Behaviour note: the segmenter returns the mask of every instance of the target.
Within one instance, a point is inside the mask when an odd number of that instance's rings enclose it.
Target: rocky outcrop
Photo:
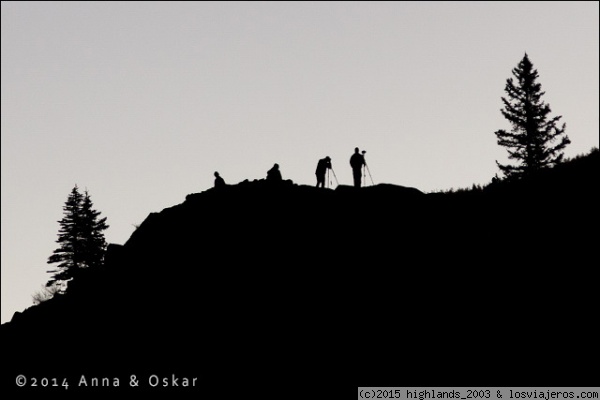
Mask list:
[[[594,294],[589,286],[596,269],[590,259],[597,237],[582,227],[597,224],[596,195],[562,194],[551,199],[502,185],[472,193],[435,195],[396,185],[380,185],[359,189],[341,186],[334,190],[297,185],[289,180],[275,185],[262,181],[246,182],[189,195],[183,203],[149,215],[124,245],[110,245],[104,267],[84,272],[65,294],[17,314],[9,324],[2,325],[3,363],[8,368],[2,385],[13,389],[16,374],[68,377],[75,384],[81,375],[119,377],[124,385],[131,374],[146,378],[176,374],[199,378],[205,384],[221,383],[241,387],[265,380],[283,385],[324,384],[339,376],[352,385],[547,385],[588,384],[596,375],[580,363],[594,335],[585,323],[593,314]],[[549,212],[563,213],[563,218],[547,218]],[[522,204],[535,206],[531,213]]]

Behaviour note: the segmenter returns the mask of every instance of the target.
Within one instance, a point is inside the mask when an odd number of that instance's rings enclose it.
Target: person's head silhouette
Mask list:
[[[214,176],[218,178],[220,176],[218,172],[214,172]]]
[[[359,149],[357,146],[355,149],[355,153],[359,153]]]

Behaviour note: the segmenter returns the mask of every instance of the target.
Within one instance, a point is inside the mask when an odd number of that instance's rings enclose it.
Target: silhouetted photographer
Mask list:
[[[329,156],[328,156],[323,159],[320,159],[317,166],[315,174],[316,174],[317,182],[316,187],[324,187],[325,181],[325,177],[328,170],[328,169],[332,169],[331,160]]]
[[[352,168],[354,181],[354,187],[361,187],[361,180],[363,172],[362,169],[365,164],[364,155],[359,153],[359,149],[357,146],[355,149],[355,153],[351,156],[350,160],[350,164]]]

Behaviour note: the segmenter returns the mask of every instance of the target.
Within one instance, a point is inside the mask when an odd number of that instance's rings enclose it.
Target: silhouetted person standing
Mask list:
[[[359,149],[357,146],[355,149],[355,153],[351,156],[350,160],[350,164],[352,168],[354,181],[354,187],[361,187],[362,168],[365,164],[364,156],[359,153]]]
[[[267,173],[267,179],[266,177],[267,182],[280,182],[282,181],[282,177],[281,173],[279,169],[279,165],[276,163]]]
[[[331,160],[328,156],[323,159],[319,160],[315,174],[317,179],[317,183],[316,187],[324,187],[325,180],[325,176],[327,171],[327,169],[332,169]]]
[[[226,185],[224,179],[220,176],[218,172],[215,172],[214,175],[215,176],[214,187],[217,188],[223,187]]]

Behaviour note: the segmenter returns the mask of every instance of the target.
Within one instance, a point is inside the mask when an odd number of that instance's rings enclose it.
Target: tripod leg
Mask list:
[[[370,172],[370,170],[367,164],[366,167],[369,174],[369,176],[373,186],[374,186],[374,180],[373,182],[372,176]],[[366,177],[365,178],[366,180]]]

